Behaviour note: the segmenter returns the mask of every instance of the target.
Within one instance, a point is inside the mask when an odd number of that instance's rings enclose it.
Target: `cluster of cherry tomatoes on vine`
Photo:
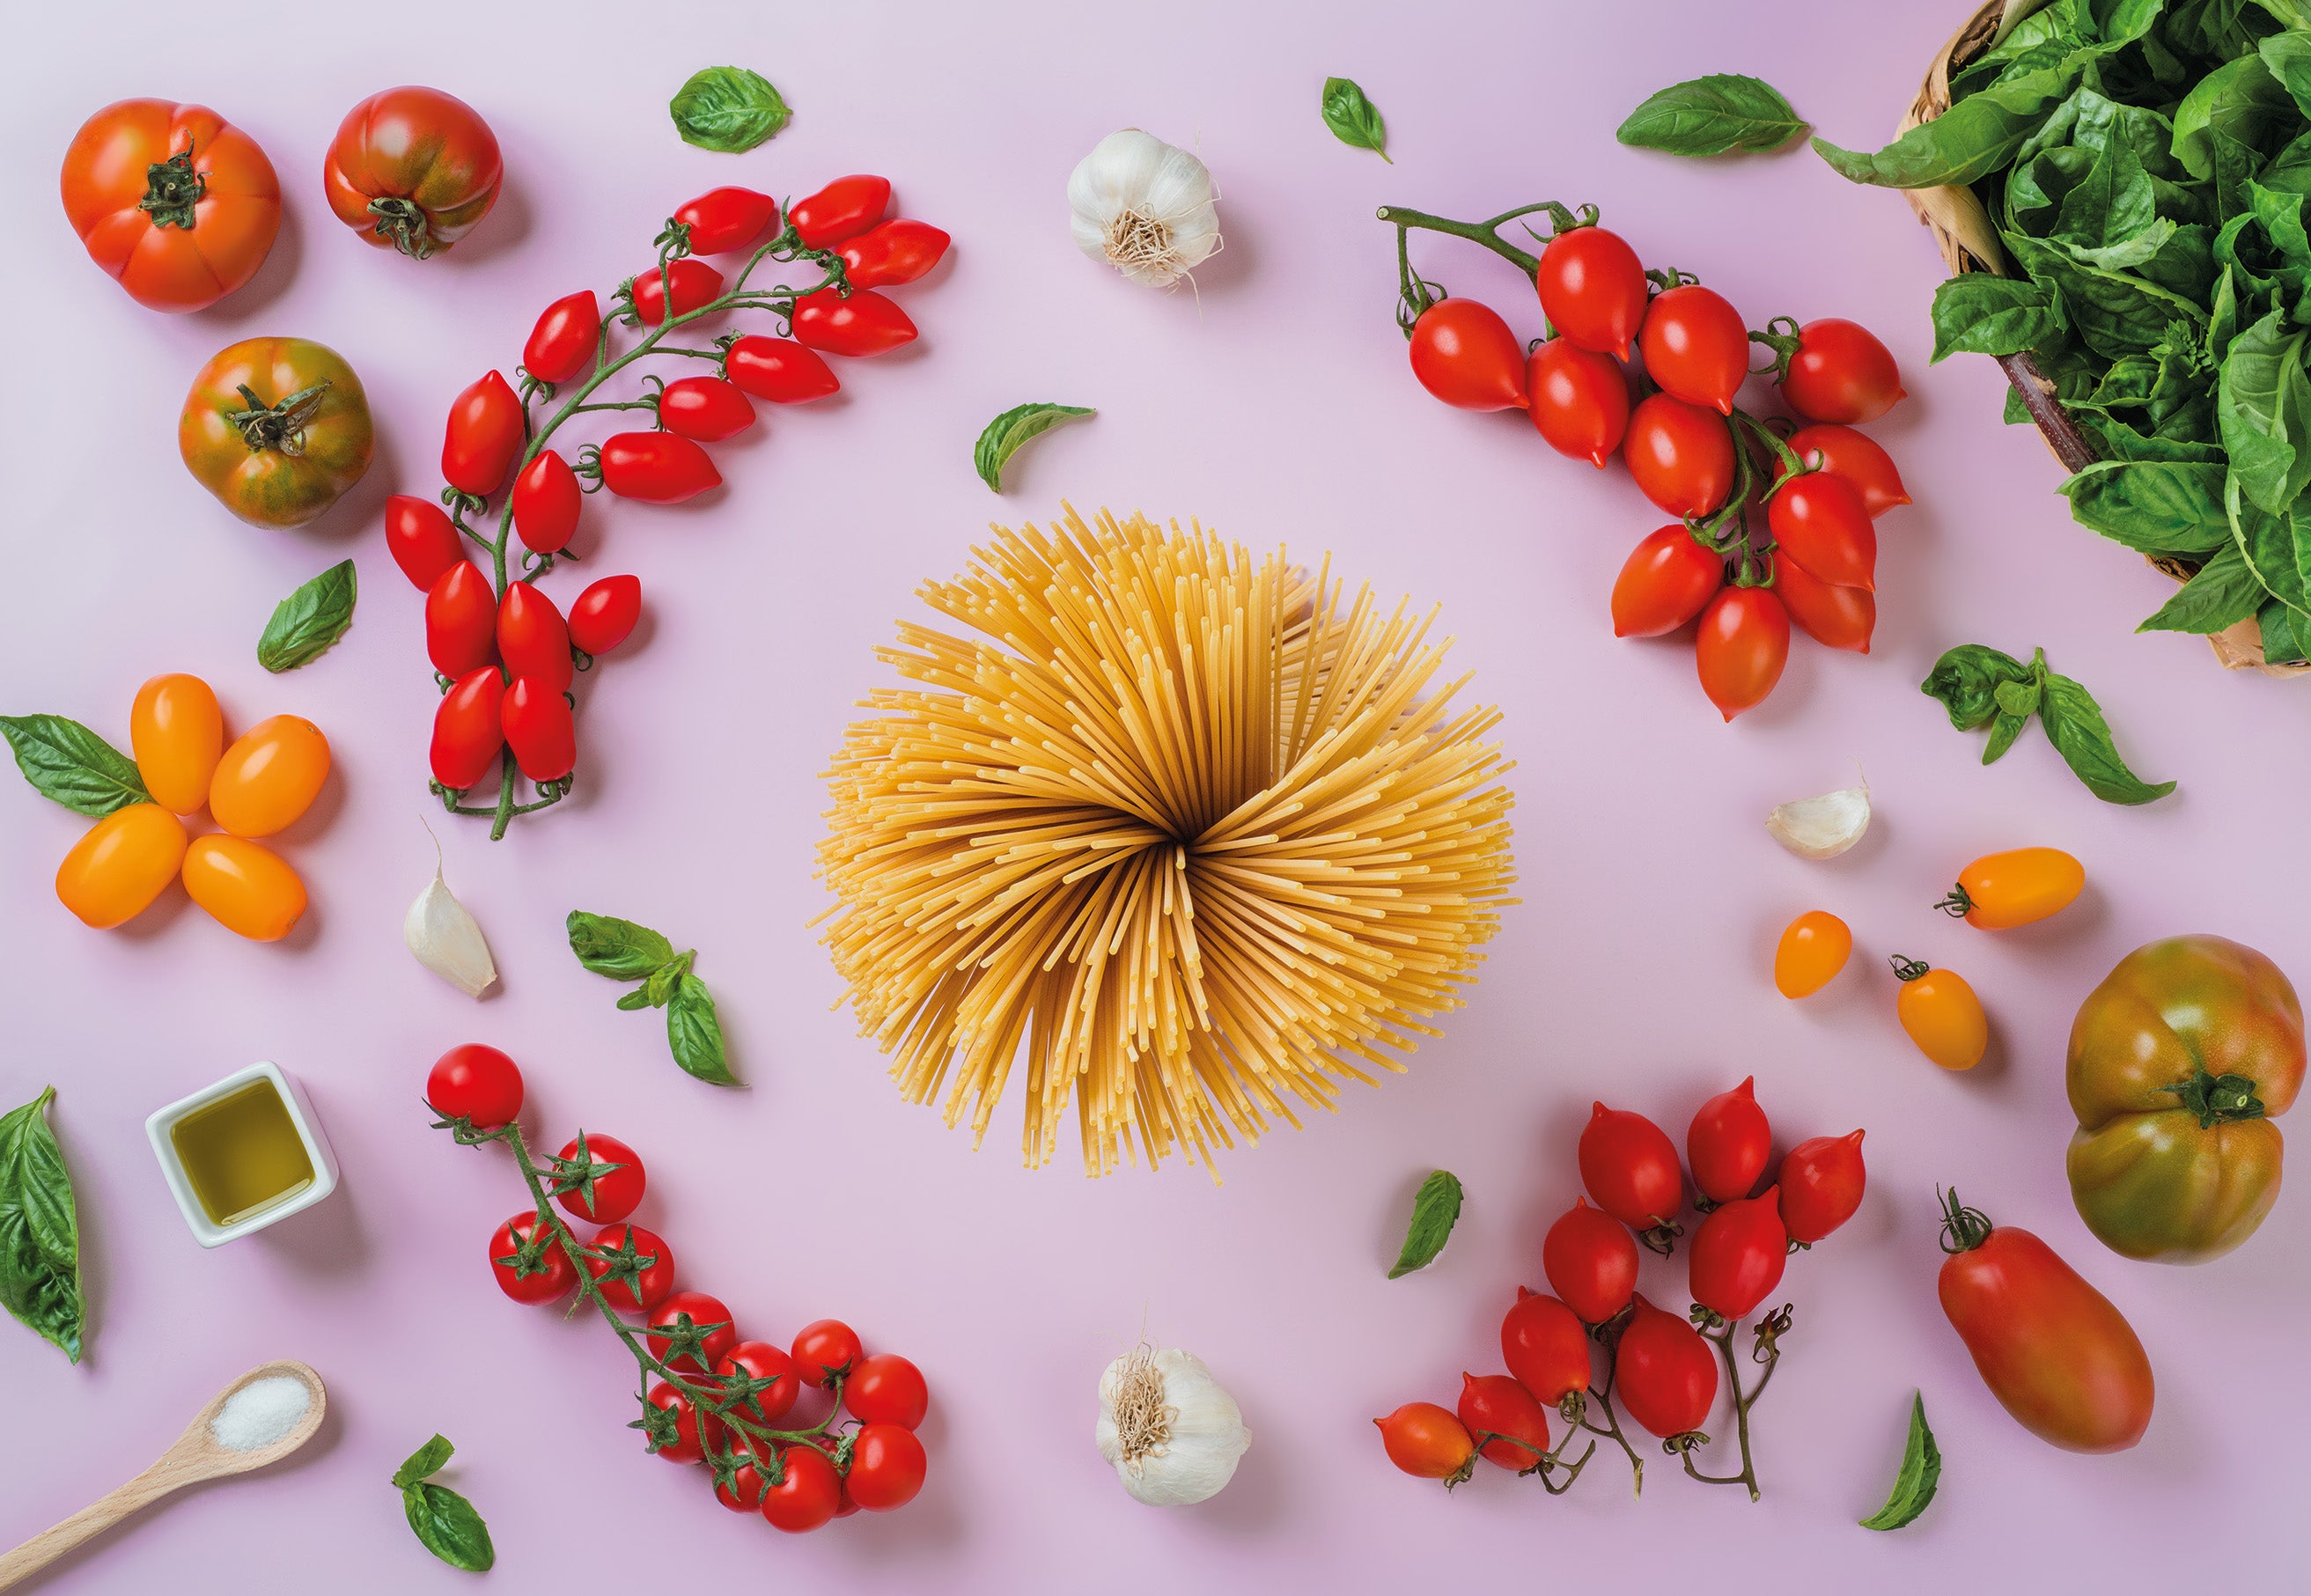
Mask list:
[[[1626,240],[1598,225],[1593,206],[1578,215],[1551,201],[1478,223],[1461,223],[1393,206],[1379,214],[1399,228],[1402,326],[1416,377],[1438,399],[1463,409],[1526,409],[1541,437],[1559,452],[1604,467],[1618,454],[1642,493],[1678,519],[1642,539],[1617,578],[1610,606],[1617,636],[1662,636],[1696,620],[1696,667],[1704,691],[1728,720],[1769,696],[1786,664],[1792,623],[1826,646],[1867,653],[1874,624],[1875,517],[1909,500],[1891,458],[1855,425],[1879,418],[1904,395],[1894,360],[1880,341],[1856,323],[1832,317],[1802,325],[1781,317],[1753,333],[1729,300],[1679,271],[1647,271]],[[1416,226],[1470,239],[1513,260],[1534,278],[1548,332],[1527,351],[1497,312],[1477,301],[1448,297],[1412,270],[1402,240]],[[1734,404],[1747,379],[1768,371],[1801,423],[1787,434]],[[1537,257],[1497,237],[1501,224],[1538,210],[1550,213],[1555,228]],[[1753,344],[1771,353],[1771,365],[1751,371]],[[1766,535],[1761,542],[1749,517],[1762,506]],[[1642,366],[1625,366],[1634,346]]]
[[[1563,1455],[1583,1432],[1620,1444],[1642,1483],[1642,1464],[1622,1432],[1614,1404],[1702,1481],[1757,1487],[1749,1439],[1748,1410],[1762,1392],[1792,1318],[1788,1305],[1758,1320],[1752,1356],[1766,1373],[1745,1392],[1732,1348],[1736,1328],[1780,1286],[1787,1256],[1832,1234],[1857,1211],[1866,1185],[1861,1132],[1803,1140],[1774,1163],[1772,1127],[1755,1098],[1753,1077],[1705,1102],[1689,1125],[1683,1168],[1667,1134],[1644,1116],[1596,1103],[1578,1141],[1578,1165],[1586,1193],[1546,1232],[1540,1261],[1552,1295],[1521,1287],[1500,1328],[1504,1374],[1466,1374],[1456,1408],[1416,1400],[1377,1421],[1389,1459],[1404,1472],[1455,1485],[1469,1478],[1478,1457],[1520,1474],[1539,1474],[1553,1495],[1568,1487],[1596,1445],[1572,1460]],[[1666,1255],[1682,1233],[1689,1169],[1694,1208],[1704,1216],[1689,1242],[1690,1313],[1682,1317],[1656,1307],[1637,1291],[1640,1243]],[[1743,1468],[1740,1475],[1706,1476],[1692,1461],[1718,1394],[1720,1356],[1731,1382]],[[1551,1446],[1550,1408],[1568,1426],[1563,1443]]]

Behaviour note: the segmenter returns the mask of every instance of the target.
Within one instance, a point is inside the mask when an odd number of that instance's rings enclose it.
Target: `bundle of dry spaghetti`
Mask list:
[[[1331,1107],[1342,1077],[1376,1084],[1356,1060],[1393,1071],[1443,1011],[1458,1007],[1513,881],[1495,709],[1447,710],[1462,679],[1423,696],[1446,645],[1424,643],[1431,620],[1384,613],[1361,588],[1344,609],[1342,584],[1208,535],[1104,514],[1090,528],[1071,510],[1051,530],[999,528],[959,581],[927,583],[920,597],[993,642],[902,624],[899,646],[877,652],[914,686],[875,689],[828,774],[833,802],[817,859],[838,902],[826,938],[863,1029],[888,1053],[902,1092],[985,1135],[1016,1060],[1026,1073],[1024,1156],[1031,1168],[1051,1159],[1071,1095],[1088,1173],[1183,1149],[1191,1161],[1265,1130],[1271,1114],[1298,1126],[1291,1103]]]

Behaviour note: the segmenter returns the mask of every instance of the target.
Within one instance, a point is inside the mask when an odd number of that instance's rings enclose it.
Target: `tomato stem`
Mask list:
[[[174,227],[190,231],[196,226],[198,204],[205,196],[205,174],[195,171],[191,165],[193,151],[189,141],[186,148],[162,161],[147,164],[148,192],[138,201],[137,207],[146,213],[155,229]]]
[[[1993,1223],[1981,1211],[1961,1205],[1953,1187],[1946,1192],[1938,1186],[1937,1194],[1944,1217],[1940,1242],[1944,1253],[1953,1255],[1979,1248],[1994,1230]]]
[[[1755,1326],[1752,1360],[1764,1367],[1755,1386],[1745,1392],[1732,1344],[1739,1329],[1738,1321],[1721,1321],[1718,1330],[1699,1329],[1702,1338],[1715,1344],[1728,1373],[1742,1468],[1737,1476],[1704,1475],[1695,1465],[1691,1452],[1707,1438],[1696,1432],[1664,1442],[1664,1449],[1678,1453],[1687,1475],[1705,1483],[1745,1486],[1753,1503],[1761,1498],[1753,1457],[1749,1429],[1749,1412],[1769,1384],[1780,1357],[1779,1338],[1789,1330],[1792,1314],[1792,1305],[1785,1304],[1781,1309],[1760,1319]]]
[[[1953,918],[1963,919],[1975,906],[1962,884],[1957,884],[1943,899],[1932,905]]]
[[[370,200],[367,209],[377,220],[371,231],[379,237],[389,239],[397,251],[413,259],[422,260],[429,258],[434,249],[429,221],[422,208],[406,196],[380,196]]]

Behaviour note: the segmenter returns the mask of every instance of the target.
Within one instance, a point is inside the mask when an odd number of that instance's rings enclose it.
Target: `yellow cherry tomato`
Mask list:
[[[100,820],[67,853],[56,876],[56,891],[62,903],[92,929],[109,929],[126,921],[148,907],[176,876],[187,852],[187,834],[178,817],[156,803],[143,803],[124,807]]]
[[[1801,999],[1819,990],[1840,972],[1850,956],[1853,945],[1851,930],[1840,918],[1825,911],[1810,911],[1794,919],[1782,934],[1775,956],[1774,977],[1776,988],[1786,999]]]
[[[183,855],[182,876],[191,898],[226,928],[247,938],[262,941],[278,940],[292,929],[307,907],[307,894],[301,879],[289,865],[263,845],[234,835],[211,834],[194,839]]]
[[[2073,856],[2054,848],[2034,847],[1998,852],[1978,858],[1962,869],[1954,890],[1936,906],[1979,929],[2004,929],[2035,922],[2060,911],[2079,896],[2086,881],[2082,865]]]
[[[1974,1068],[1985,1053],[1989,1032],[1984,1009],[1969,984],[1952,971],[1932,968],[1924,963],[1895,955],[1892,967],[1903,982],[1897,1000],[1897,1015],[1902,1026],[1923,1054],[1946,1070],[1959,1071]]]
[[[327,777],[331,756],[326,737],[310,721],[293,715],[276,715],[257,724],[225,751],[214,773],[207,799],[212,815],[222,828],[240,837],[266,837],[290,825],[310,807]]]
[[[222,712],[214,693],[203,679],[187,674],[168,674],[152,677],[138,691],[131,711],[131,744],[138,772],[155,803],[182,817],[198,812],[208,801],[212,779],[224,746]]]

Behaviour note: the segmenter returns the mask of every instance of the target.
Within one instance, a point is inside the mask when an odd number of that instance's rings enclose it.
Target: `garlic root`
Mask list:
[[[1103,1456],[1113,1466],[1126,1490],[1137,1500],[1153,1505],[1192,1504],[1210,1498],[1227,1484],[1251,1439],[1237,1405],[1198,1357],[1177,1348],[1153,1349],[1144,1343],[1109,1365],[1100,1382],[1101,1410],[1094,1435]]]

